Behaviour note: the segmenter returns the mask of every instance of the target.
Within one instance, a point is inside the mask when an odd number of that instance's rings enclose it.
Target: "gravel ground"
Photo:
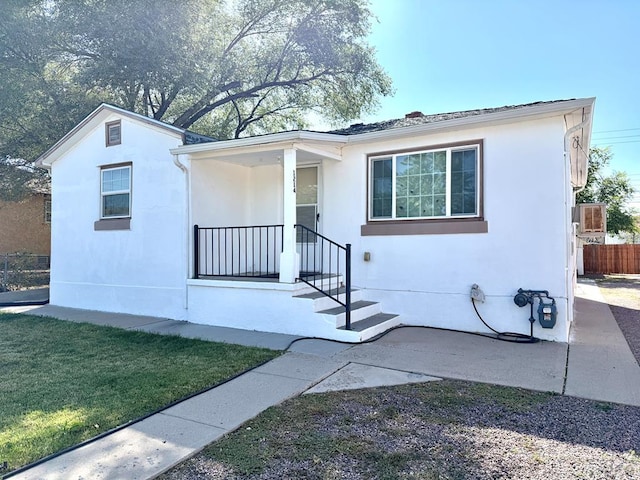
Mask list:
[[[426,384],[305,396],[292,400],[270,410],[162,477],[166,480],[219,479],[509,479],[640,479],[640,415],[640,408],[601,403],[569,397],[448,380]]]
[[[640,479],[640,408],[599,402],[520,389],[446,380],[441,382],[303,396],[272,408],[161,477],[165,480],[224,479],[543,479]],[[633,278],[605,278],[597,281],[636,356],[640,359],[640,275]]]

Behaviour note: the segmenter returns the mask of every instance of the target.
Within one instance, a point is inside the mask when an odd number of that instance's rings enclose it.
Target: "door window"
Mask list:
[[[296,223],[302,225],[315,232],[317,231],[318,221],[318,167],[311,167],[297,168],[296,173]],[[302,229],[298,229],[297,234],[297,240],[299,243],[304,242],[315,242],[315,235],[312,236]]]

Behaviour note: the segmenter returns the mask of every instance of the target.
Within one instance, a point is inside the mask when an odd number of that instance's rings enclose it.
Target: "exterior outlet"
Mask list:
[[[480,302],[485,302],[485,296],[483,292],[477,284],[473,284],[471,288],[471,294],[470,292],[471,299]]]

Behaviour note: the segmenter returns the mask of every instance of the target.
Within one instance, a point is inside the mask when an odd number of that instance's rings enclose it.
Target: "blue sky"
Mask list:
[[[375,115],[362,119],[368,122],[401,117],[417,109],[426,114],[569,98],[596,97],[592,145],[610,145],[613,153],[612,169],[627,172],[638,192],[634,200],[640,202],[640,26],[640,0],[370,0],[372,10],[377,17],[369,41],[377,49],[377,59],[394,81],[395,95],[384,99]]]

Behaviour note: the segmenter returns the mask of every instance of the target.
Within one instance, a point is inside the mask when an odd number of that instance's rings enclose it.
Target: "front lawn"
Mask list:
[[[4,473],[83,441],[112,428],[137,418],[279,355],[277,351],[137,332],[26,315],[0,313],[0,469],[5,461],[9,466]]]

